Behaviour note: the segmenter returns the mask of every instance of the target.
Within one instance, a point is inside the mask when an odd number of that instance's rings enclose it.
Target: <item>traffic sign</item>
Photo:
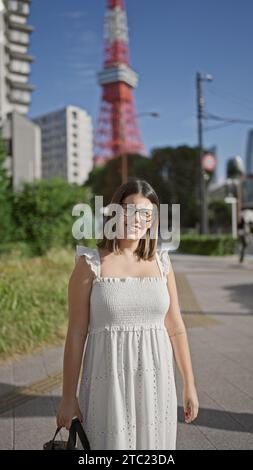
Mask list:
[[[216,159],[214,155],[210,153],[206,153],[208,154],[204,154],[202,158],[202,168],[205,170],[210,172],[214,170],[216,166]]]

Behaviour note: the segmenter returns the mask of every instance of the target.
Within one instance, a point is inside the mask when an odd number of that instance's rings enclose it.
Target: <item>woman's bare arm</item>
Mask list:
[[[67,333],[65,343],[63,365],[63,388],[61,401],[57,413],[56,422],[58,427],[65,427],[70,430],[73,417],[77,416],[81,422],[83,418],[79,405],[77,397],[77,389],[83,354],[85,342],[87,336],[90,312],[90,295],[92,284],[93,274],[90,267],[87,263],[85,257],[81,256],[77,261],[69,280],[68,289],[68,313],[69,317]]]
[[[165,318],[165,325],[172,344],[173,351],[176,363],[182,378],[184,389],[184,407],[186,415],[186,422],[189,422],[196,418],[198,411],[198,400],[195,385],[195,381],[193,372],[190,352],[186,329],[180,310],[180,309],[174,272],[171,263],[170,265],[170,269],[167,275],[167,281],[168,291],[170,298],[170,306]]]
[[[181,315],[174,272],[172,267],[170,264],[170,269],[167,275],[167,282],[168,290],[170,298],[170,306],[165,318],[165,324],[167,331],[172,343],[173,349],[174,354],[177,365],[180,371],[181,376],[184,383],[194,382],[194,379],[191,361],[189,347],[188,343],[187,334],[184,322]]]
[[[89,320],[89,303],[93,277],[90,267],[87,263],[84,256],[81,256],[78,260],[70,277],[68,287],[68,314],[69,318],[68,323],[68,327],[65,344],[63,367],[63,398],[71,401],[76,397],[78,382],[82,360],[84,346],[87,335]]]

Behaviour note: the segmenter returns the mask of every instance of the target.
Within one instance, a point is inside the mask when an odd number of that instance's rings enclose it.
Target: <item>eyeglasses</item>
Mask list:
[[[136,212],[139,212],[141,220],[148,221],[151,219],[153,211],[153,209],[143,208],[141,208],[137,209],[135,205],[136,204],[122,203],[121,202],[121,207],[122,205],[124,211],[124,215],[128,216],[129,217],[134,217]]]

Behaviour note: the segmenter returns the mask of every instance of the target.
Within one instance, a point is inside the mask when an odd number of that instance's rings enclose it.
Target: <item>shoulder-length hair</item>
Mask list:
[[[153,227],[153,231],[156,235],[151,238],[150,233],[150,226],[146,231],[146,236],[141,238],[135,252],[139,258],[146,260],[154,258],[157,249],[158,229],[160,206],[158,197],[155,191],[149,183],[145,180],[134,178],[130,178],[127,182],[118,187],[111,200],[111,203],[121,204],[127,196],[134,194],[139,194],[149,199],[156,207],[158,216]],[[111,252],[120,253],[118,240],[116,236],[112,239],[107,239],[103,228],[103,238],[95,244],[100,248],[105,248]],[[105,215],[105,223],[113,217],[112,215]]]

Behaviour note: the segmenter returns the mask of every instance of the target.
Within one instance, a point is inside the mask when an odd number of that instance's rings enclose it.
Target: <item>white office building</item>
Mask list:
[[[29,106],[31,101],[31,94],[34,88],[28,81],[32,63],[34,59],[28,52],[30,40],[30,35],[33,31],[33,27],[27,24],[28,18],[30,11],[31,0],[0,0],[0,125],[7,149],[6,167],[13,182],[13,189],[17,190],[21,188],[23,182],[31,182],[41,177],[41,166],[40,131],[39,127],[29,120],[26,116],[29,110]]]
[[[28,114],[29,106],[31,99],[31,94],[34,88],[31,84],[28,83],[31,69],[31,64],[34,59],[28,52],[30,37],[33,27],[27,24],[30,8],[31,0],[0,0],[0,69],[1,73],[0,78],[0,107],[1,117],[3,118],[10,112],[14,110],[22,114]]]
[[[86,181],[93,166],[92,122],[91,118],[84,109],[73,106],[68,106],[63,108],[35,118],[34,117],[33,122],[40,126],[41,134],[42,160],[42,179],[49,179],[55,176],[59,176],[65,179],[70,183],[76,183],[81,185]]]

